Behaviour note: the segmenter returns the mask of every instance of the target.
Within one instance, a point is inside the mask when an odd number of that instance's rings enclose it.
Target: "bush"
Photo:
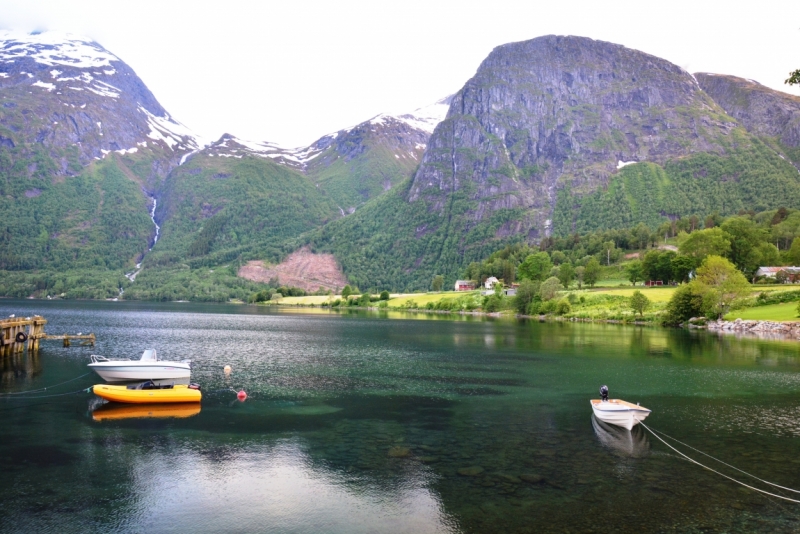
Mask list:
[[[385,290],[381,292],[379,298],[382,301],[388,301],[390,298],[390,293],[387,291]]]
[[[565,298],[561,298],[556,305],[555,312],[558,315],[564,315],[571,312],[571,306],[569,300]]]
[[[561,286],[559,279],[555,277],[550,277],[541,284],[539,293],[543,301],[547,301],[551,300],[555,298]]]
[[[518,313],[523,314],[527,312],[530,305],[537,296],[538,295],[540,283],[529,280],[523,280],[517,289],[516,295],[514,298],[514,305]]]
[[[484,298],[483,310],[488,313],[492,313],[497,311],[501,309],[502,303],[502,297],[494,294]]]
[[[665,314],[663,320],[663,325],[676,326],[691,318],[702,314],[702,297],[694,293],[691,286],[687,284],[679,286],[671,298],[667,305]]]
[[[540,314],[551,314],[556,312],[557,302],[553,299],[545,301],[544,300],[541,304],[539,311]]]

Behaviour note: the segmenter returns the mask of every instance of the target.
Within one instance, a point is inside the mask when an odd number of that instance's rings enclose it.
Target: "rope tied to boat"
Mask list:
[[[800,504],[800,500],[794,499],[766,491],[755,487],[745,483],[698,462],[677,449],[668,443],[663,439],[653,430],[641,421],[638,422],[655,437],[665,445],[685,459],[692,463],[734,482],[757,492],[791,502]],[[769,485],[796,493],[800,493],[800,491],[778,485],[759,478],[740,469],[734,467],[712,456],[687,445],[686,446],[719,462],[753,478]],[[674,441],[685,445],[677,440]]]
[[[84,374],[66,381],[50,386],[45,387],[32,390],[17,392],[4,393],[0,393],[0,396],[6,396],[27,395],[45,391],[49,389],[55,389],[55,388],[82,378],[93,373],[89,372]]]

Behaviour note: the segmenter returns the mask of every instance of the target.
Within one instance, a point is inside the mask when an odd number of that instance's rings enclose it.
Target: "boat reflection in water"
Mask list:
[[[199,414],[201,410],[201,405],[197,403],[163,404],[129,404],[105,403],[91,413],[94,421],[103,421],[142,418],[187,418]]]
[[[623,457],[638,458],[646,456],[649,453],[650,445],[647,435],[641,426],[637,425],[631,430],[602,422],[592,415],[591,419],[593,428],[596,435],[601,444],[612,451],[615,455]]]

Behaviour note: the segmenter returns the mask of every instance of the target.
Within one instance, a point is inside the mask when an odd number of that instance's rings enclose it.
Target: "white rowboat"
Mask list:
[[[651,410],[645,408],[619,399],[612,399],[605,401],[598,399],[591,399],[591,404],[595,417],[601,421],[623,427],[629,430],[642,421],[651,413]]]
[[[191,360],[173,361],[166,361],[158,360],[155,349],[148,349],[143,352],[142,357],[138,360],[121,359],[113,360],[102,356],[92,355],[91,362],[88,366],[107,382],[119,382],[176,379],[189,378],[191,373]]]

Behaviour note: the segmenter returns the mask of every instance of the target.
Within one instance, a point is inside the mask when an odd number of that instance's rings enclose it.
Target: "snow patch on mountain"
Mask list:
[[[385,124],[391,121],[398,121],[406,124],[413,128],[427,132],[432,133],[436,126],[445,119],[452,99],[452,95],[440,100],[432,104],[415,110],[411,112],[392,114],[381,114],[373,118],[369,122],[374,125]]]
[[[64,32],[52,31],[32,34],[18,31],[6,30],[0,30],[0,60],[9,61],[28,56],[38,63],[49,66],[63,66],[81,68],[93,68],[112,67],[111,62],[121,60],[87,38],[74,34]]]
[[[156,116],[146,109],[140,106],[139,111],[145,115],[150,129],[147,137],[156,141],[162,141],[174,150],[176,147],[189,150],[198,150],[204,143],[184,125],[174,120],[167,113],[163,116]]]

